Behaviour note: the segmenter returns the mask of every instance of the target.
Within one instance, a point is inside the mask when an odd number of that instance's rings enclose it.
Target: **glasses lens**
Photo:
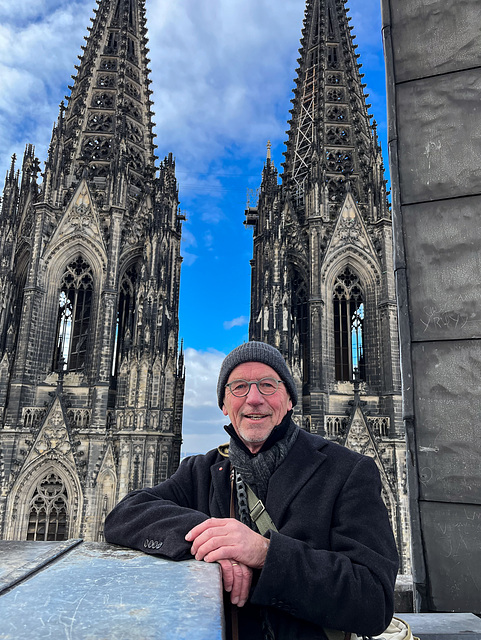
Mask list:
[[[270,378],[265,378],[259,381],[258,386],[260,393],[264,395],[270,395],[274,394],[277,390],[278,384],[277,380]]]
[[[231,392],[234,396],[241,397],[247,395],[249,388],[248,382],[242,380],[238,380],[233,382],[228,385],[230,388]]]

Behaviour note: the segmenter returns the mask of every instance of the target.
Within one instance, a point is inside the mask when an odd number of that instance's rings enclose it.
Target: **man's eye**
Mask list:
[[[262,391],[272,391],[275,389],[276,385],[276,381],[272,379],[264,379],[266,380],[262,380],[258,383]]]
[[[248,386],[246,382],[239,381],[237,382],[232,383],[231,388],[233,392],[242,392],[247,390]]]

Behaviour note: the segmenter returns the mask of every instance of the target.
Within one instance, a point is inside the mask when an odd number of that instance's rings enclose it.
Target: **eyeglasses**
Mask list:
[[[225,385],[235,397],[244,397],[248,395],[252,385],[256,386],[260,394],[267,396],[272,395],[278,390],[279,383],[283,383],[283,381],[268,377],[267,377],[257,381],[235,380]]]

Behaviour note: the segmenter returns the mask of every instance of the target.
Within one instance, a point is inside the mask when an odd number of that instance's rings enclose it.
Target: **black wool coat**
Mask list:
[[[265,565],[256,573],[248,602],[239,611],[240,639],[245,640],[262,640],[261,619],[266,613],[277,640],[325,640],[323,627],[355,632],[359,635],[378,635],[387,627],[393,614],[393,594],[398,565],[398,556],[386,509],[381,498],[381,482],[375,461],[315,435],[300,430],[295,444],[270,479],[265,506],[279,532],[268,532],[270,543]],[[183,539],[189,530],[209,517],[229,518],[230,494],[230,462],[214,449],[206,454],[185,459],[171,478],[157,486],[136,491],[126,496],[108,516],[105,523],[105,537],[107,541],[175,560],[191,559],[190,544]]]

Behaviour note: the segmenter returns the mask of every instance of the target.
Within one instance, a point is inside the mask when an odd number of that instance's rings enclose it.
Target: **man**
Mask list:
[[[386,510],[380,496],[381,486],[378,470],[373,460],[298,428],[291,419],[292,407],[297,403],[297,387],[279,350],[260,342],[248,342],[234,349],[222,363],[217,389],[219,406],[232,423],[225,429],[230,436],[228,451],[222,447],[206,454],[185,459],[170,479],[153,488],[142,489],[127,495],[106,519],[105,540],[176,560],[191,558],[220,563],[225,591],[230,594],[234,636],[237,628],[241,639],[309,640],[326,638],[325,627],[368,636],[379,634],[388,626],[393,613],[393,594],[398,565],[397,553]],[[261,536],[246,496],[248,486],[264,505],[272,521],[269,530]],[[231,621],[229,616],[226,633],[231,634]]]

